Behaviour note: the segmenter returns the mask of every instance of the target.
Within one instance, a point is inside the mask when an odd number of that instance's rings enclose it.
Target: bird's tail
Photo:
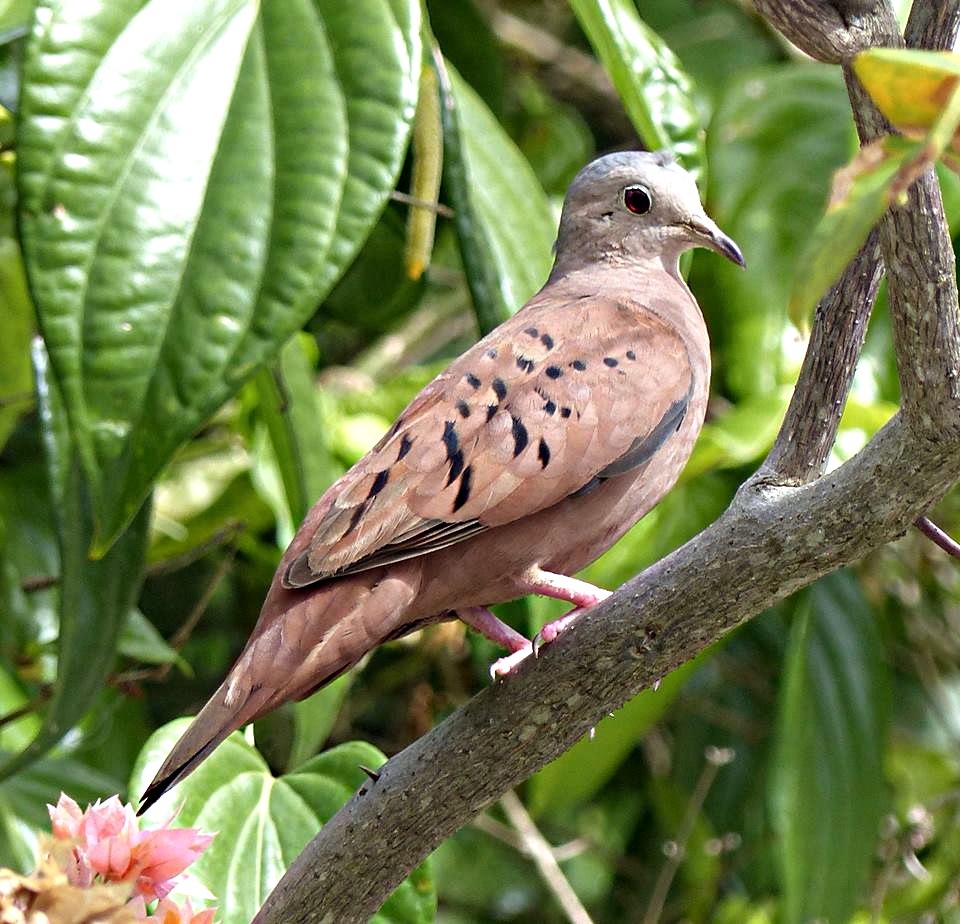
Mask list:
[[[142,814],[172,787],[191,772],[232,732],[261,714],[270,698],[269,691],[262,689],[253,692],[239,709],[235,705],[228,705],[227,689],[229,681],[225,681],[193,720],[185,732],[176,743],[142,796],[138,814]]]

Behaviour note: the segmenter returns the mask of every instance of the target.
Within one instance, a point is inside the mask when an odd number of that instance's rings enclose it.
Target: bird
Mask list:
[[[675,483],[703,426],[710,381],[710,346],[703,314],[679,270],[679,258],[688,248],[705,247],[745,268],[740,248],[705,212],[694,179],[669,152],[622,151],[598,157],[576,174],[563,201],[552,269],[544,286],[515,313],[453,362],[417,394],[377,444],[323,494],[306,516],[280,562],[250,638],[225,679],[170,752],[141,798],[141,813],[194,769],[228,734],[288,701],[302,699],[354,666],[370,650],[429,624],[456,618],[508,650],[491,671],[500,680],[535,650],[530,640],[498,619],[488,606],[533,593],[568,601],[574,609],[543,628],[534,642],[548,644],[578,613],[605,598],[608,592],[572,576],[599,556],[657,503]]]

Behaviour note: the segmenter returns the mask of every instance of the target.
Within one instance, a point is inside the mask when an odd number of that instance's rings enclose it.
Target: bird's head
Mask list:
[[[672,268],[683,251],[698,246],[709,248],[741,266],[746,265],[737,244],[720,229],[704,210],[693,177],[668,153],[626,151],[606,155],[592,161],[577,174],[568,191],[564,202],[557,242],[557,270],[571,269],[598,261],[640,261],[661,257]]]

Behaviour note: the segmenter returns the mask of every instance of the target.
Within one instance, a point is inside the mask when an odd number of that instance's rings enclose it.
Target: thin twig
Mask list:
[[[578,898],[561,870],[550,845],[544,838],[516,794],[512,790],[504,793],[499,802],[510,821],[522,838],[527,852],[535,864],[542,878],[559,903],[571,924],[592,924],[592,920]]]
[[[147,569],[147,576],[152,577],[161,576],[181,569],[191,564],[201,558],[213,549],[231,543],[239,533],[246,529],[246,523],[241,520],[234,520],[227,523],[212,534],[203,542],[193,547],[182,554],[172,558],[156,562]]]
[[[217,589],[232,567],[236,552],[236,547],[231,547],[219,564],[185,620],[170,639],[168,645],[178,653],[184,646],[207,609]],[[162,681],[169,673],[173,665],[169,662],[154,667],[133,669],[114,676],[110,681],[116,685],[120,685],[147,680]]]
[[[451,218],[454,216],[454,210],[450,207],[441,203],[427,200],[413,196],[398,190],[393,190],[390,194],[390,199],[414,207],[426,209],[433,212],[442,217]]]
[[[0,728],[12,723],[23,717],[36,711],[51,698],[53,690],[52,684],[44,684],[34,698],[18,708],[0,716]]]
[[[687,844],[706,798],[720,768],[733,761],[734,753],[730,748],[719,748],[710,746],[705,751],[706,762],[691,795],[675,841],[669,842],[671,849],[657,879],[649,904],[642,920],[643,924],[656,924],[660,919],[671,884],[685,856]]]
[[[61,578],[57,575],[39,575],[35,576],[30,576],[21,580],[20,587],[23,592],[30,593],[46,590],[59,585]]]
[[[960,544],[927,517],[922,516],[917,518],[914,525],[921,532],[948,554],[960,559]]]

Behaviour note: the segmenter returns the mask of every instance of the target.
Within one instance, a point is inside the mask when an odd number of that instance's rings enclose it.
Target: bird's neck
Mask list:
[[[588,265],[578,267],[556,263],[548,281],[552,295],[567,298],[572,302],[583,297],[606,297],[654,314],[679,330],[692,353],[709,357],[709,339],[700,307],[679,271],[677,255],[663,254],[642,259],[593,261]]]

